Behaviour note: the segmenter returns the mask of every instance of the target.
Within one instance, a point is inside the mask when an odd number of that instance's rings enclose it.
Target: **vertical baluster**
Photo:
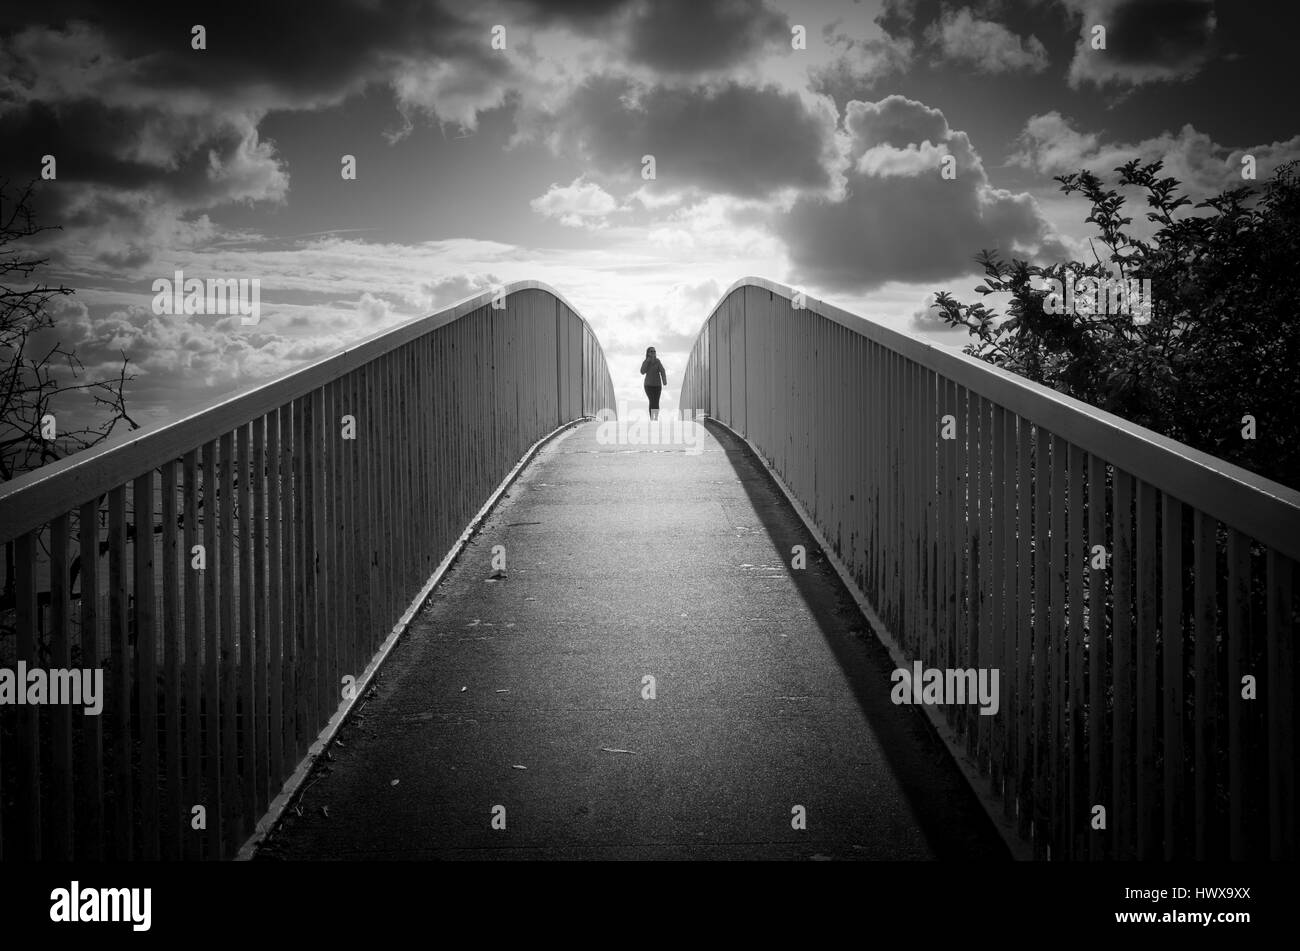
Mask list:
[[[307,673],[313,660],[307,646],[310,628],[314,623],[312,552],[310,533],[312,520],[310,494],[310,438],[307,426],[311,419],[310,398],[305,396],[293,402],[293,473],[294,557],[293,562],[295,602],[292,660],[287,687],[288,698],[294,707],[294,762],[300,759],[307,749],[309,732],[308,711],[309,694]]]
[[[156,627],[153,512],[154,508],[153,471],[149,470],[133,480],[133,514],[135,529],[133,556],[137,681],[142,769],[138,775],[141,825],[140,856],[148,860],[157,860],[160,856],[157,717]]]
[[[1268,763],[1269,857],[1274,860],[1294,858],[1296,853],[1295,807],[1294,654],[1294,629],[1295,605],[1293,599],[1294,562],[1270,549],[1267,555],[1267,589],[1269,593],[1267,612],[1267,703]]]
[[[1136,797],[1138,844],[1137,860],[1148,861],[1158,858],[1159,824],[1156,809],[1159,786],[1156,765],[1159,683],[1157,632],[1158,593],[1157,580],[1156,491],[1148,482],[1139,481],[1137,494],[1136,551],[1134,559],[1137,574],[1136,701],[1136,763],[1138,767]]]
[[[313,741],[322,724],[322,691],[324,678],[322,637],[325,608],[321,588],[323,583],[321,559],[324,535],[323,436],[324,417],[323,392],[318,387],[305,397],[304,434],[304,571],[305,637],[300,666],[304,675],[300,682],[305,701],[304,717],[300,727],[300,743],[303,754]]]
[[[266,506],[268,538],[267,564],[268,578],[266,684],[269,799],[278,794],[286,773],[284,761],[283,664],[283,644],[285,632],[292,629],[285,621],[286,600],[283,592],[287,584],[284,505],[285,468],[282,459],[281,433],[287,410],[277,409],[268,414],[266,421],[266,451],[267,469]]]
[[[1064,826],[1066,849],[1061,858],[1082,859],[1087,857],[1085,832],[1088,823],[1087,772],[1084,749],[1085,741],[1085,650],[1084,583],[1088,569],[1088,545],[1083,531],[1085,508],[1083,496],[1085,453],[1071,443],[1068,454],[1069,486],[1067,540],[1068,544],[1069,680],[1069,712],[1068,739],[1070,759],[1068,781],[1069,799]]]
[[[170,459],[161,466],[161,497],[163,616],[162,628],[165,690],[164,756],[166,785],[161,833],[161,855],[168,860],[179,859],[184,826],[181,805],[181,730],[180,703],[182,694],[180,681],[181,615],[181,585],[179,567],[181,530],[177,496],[177,461]]]
[[[413,397],[414,387],[412,376],[412,344],[407,344],[398,351],[400,378],[399,424],[402,432],[399,448],[402,454],[401,478],[400,483],[402,511],[408,515],[398,521],[397,528],[402,545],[402,587],[398,615],[403,613],[413,594],[412,587],[417,581],[419,569],[413,538],[411,513],[415,512],[416,500],[413,493],[414,477],[414,450],[417,444],[413,434],[417,418]],[[522,430],[518,408],[513,415]],[[520,375],[515,375],[515,385],[519,387]],[[521,445],[519,455],[524,450]]]
[[[349,621],[353,606],[352,592],[356,577],[351,565],[353,548],[352,535],[355,513],[351,508],[353,475],[351,468],[360,449],[358,438],[342,442],[336,471],[335,506],[338,516],[337,523],[332,527],[335,544],[336,664],[336,680],[346,673],[360,679],[364,665],[358,663],[352,649],[351,625]],[[337,381],[339,413],[355,417],[355,400],[352,394],[352,383],[356,373],[348,373]]]
[[[281,576],[283,591],[281,598],[280,662],[279,693],[281,699],[282,757],[279,774],[282,780],[291,775],[297,760],[297,715],[299,706],[296,688],[296,675],[300,596],[299,592],[301,559],[300,532],[301,519],[298,446],[299,400],[281,406],[279,413],[281,462],[280,466]]]
[[[65,697],[64,702],[51,707],[48,720],[51,734],[51,768],[47,783],[49,810],[48,848],[43,851],[43,858],[70,861],[73,857],[73,772],[72,707]],[[69,581],[69,554],[70,516],[62,513],[50,522],[50,666],[55,670],[71,670],[71,611]],[[54,683],[51,678],[51,701]]]
[[[936,625],[935,665],[942,668],[949,667],[948,650],[952,612],[950,603],[951,577],[950,561],[952,516],[951,509],[951,490],[952,476],[949,447],[950,440],[943,438],[944,418],[950,414],[950,382],[940,374],[937,379],[937,394],[935,411],[929,422],[936,449],[936,483],[938,495],[936,526],[938,545],[936,581],[937,612]]]
[[[268,472],[266,448],[266,416],[258,415],[252,422],[252,463],[253,571],[254,627],[252,700],[250,722],[253,741],[250,747],[254,811],[250,815],[250,823],[255,823],[270,802],[268,783],[269,759],[268,695],[267,690],[267,643],[269,635],[269,622],[267,576],[268,555],[267,534],[267,487],[272,478]]]
[[[868,403],[865,414],[868,424],[870,453],[869,468],[871,489],[868,515],[870,522],[870,568],[872,583],[872,600],[879,611],[883,608],[884,580],[882,489],[884,478],[883,425],[884,416],[882,412],[883,354],[878,345],[871,343],[870,348],[868,384]],[[790,328],[786,325],[782,328],[787,334]]]
[[[1229,859],[1240,862],[1247,858],[1245,817],[1246,797],[1244,777],[1246,741],[1242,702],[1244,659],[1250,656],[1250,541],[1242,532],[1229,529],[1227,543],[1228,579],[1227,630],[1227,680],[1226,687],[1227,717],[1229,836]]]
[[[320,387],[316,397],[320,414],[317,430],[319,452],[316,469],[317,473],[316,535],[317,603],[318,618],[317,637],[317,712],[312,729],[316,734],[339,707],[342,685],[334,670],[334,629],[336,618],[333,611],[334,568],[332,543],[334,534],[333,473],[340,445],[340,435],[333,383]]]
[[[1049,654],[1050,650],[1049,607],[1050,583],[1048,579],[1050,543],[1049,513],[1051,485],[1050,446],[1052,435],[1039,426],[1036,431],[1033,505],[1034,513],[1033,637],[1034,641],[1034,717],[1033,844],[1035,857],[1045,857],[1048,827],[1050,822],[1049,776],[1051,711],[1050,707]]]
[[[1014,616],[1015,592],[1015,416],[1006,408],[996,407],[994,492],[998,494],[995,507],[997,518],[998,534],[994,541],[996,554],[994,592],[996,616],[995,627],[1001,646],[998,656],[999,672],[999,709],[996,715],[1001,741],[1003,815],[1008,820],[1014,818],[1016,802],[1016,744],[1014,708],[1015,700],[1016,641]]]
[[[239,604],[238,664],[234,671],[239,742],[238,747],[239,806],[238,838],[233,844],[237,850],[241,840],[251,833],[257,810],[254,765],[256,758],[256,730],[254,724],[254,710],[255,706],[253,656],[258,635],[253,625],[255,607],[253,585],[253,527],[251,497],[251,485],[255,478],[251,461],[249,424],[242,424],[235,433],[237,465],[238,549]],[[237,659],[232,653],[230,660],[233,667]]]
[[[103,860],[104,796],[102,714],[82,718],[82,778],[80,783],[83,794],[77,798],[82,811],[82,820],[76,842],[78,858],[91,861]],[[99,500],[93,499],[81,505],[79,517],[79,549],[81,561],[81,622],[80,641],[83,666],[101,671],[104,666],[99,637]],[[112,686],[110,681],[103,684],[105,695]],[[101,701],[107,706],[107,697],[101,694]],[[111,669],[105,677],[106,682],[111,676]]]
[[[1132,859],[1135,838],[1133,824],[1134,768],[1135,764],[1133,751],[1134,709],[1132,614],[1132,476],[1117,467],[1113,470],[1114,498],[1114,539],[1111,566],[1112,593],[1113,747],[1112,795],[1114,804],[1109,817],[1115,859]]]
[[[1038,742],[1032,731],[1036,721],[1034,715],[1032,597],[1031,591],[1033,556],[1031,547],[1033,536],[1033,499],[1034,485],[1031,469],[1032,447],[1032,428],[1028,419],[1018,419],[1017,439],[1018,474],[1017,519],[1016,630],[1018,663],[1017,672],[1017,704],[1016,708],[1019,770],[1017,779],[1018,791],[1018,830],[1021,838],[1028,839],[1031,833],[1033,790],[1032,782],[1034,757]]]
[[[220,549],[220,583],[223,596],[220,605],[221,640],[218,661],[220,670],[221,748],[222,801],[224,809],[222,851],[223,856],[232,856],[237,849],[240,839],[240,790],[237,759],[238,741],[236,713],[237,701],[237,669],[235,613],[239,596],[236,586],[235,563],[236,541],[234,533],[236,460],[233,433],[227,432],[220,437],[219,539]]]
[[[918,610],[919,569],[917,555],[917,544],[919,540],[919,526],[917,520],[917,482],[919,474],[916,468],[916,417],[917,398],[915,381],[917,368],[912,360],[900,359],[901,406],[904,423],[900,433],[900,474],[903,504],[902,510],[903,526],[901,557],[903,562],[902,590],[903,622],[900,630],[907,656],[921,657],[920,637],[921,621]],[[825,406],[826,395],[819,394],[818,405]],[[824,380],[825,373],[817,375],[819,380]],[[825,413],[818,413],[820,419]]]
[[[1066,558],[1065,530],[1066,520],[1066,462],[1067,444],[1060,436],[1053,436],[1051,443],[1049,594],[1048,651],[1050,695],[1049,703],[1050,791],[1050,844],[1052,857],[1060,860],[1065,837],[1062,816],[1068,798],[1062,761],[1062,748],[1066,735],[1065,713],[1067,694],[1065,671],[1067,658],[1064,617],[1065,579],[1063,566]]]
[[[18,736],[18,758],[17,809],[14,814],[24,818],[24,857],[33,860],[44,858],[41,835],[43,807],[41,790],[39,706],[24,705],[17,712]],[[20,536],[14,541],[17,643],[17,660],[31,667],[42,667],[37,638],[38,607],[35,578],[37,567],[37,531],[31,531]],[[19,684],[16,689],[26,690],[26,684]]]
[[[1212,826],[1215,820],[1215,778],[1214,774],[1216,702],[1214,686],[1216,645],[1216,594],[1215,521],[1197,510],[1194,514],[1194,651],[1195,679],[1194,702],[1195,787],[1195,856],[1198,861],[1209,859],[1214,845]]]
[[[384,444],[380,418],[380,407],[382,403],[382,391],[378,362],[373,362],[366,367],[367,454],[364,461],[366,467],[364,503],[365,507],[364,539],[366,546],[366,568],[368,581],[365,602],[367,623],[362,633],[362,643],[367,656],[371,653],[372,638],[382,629],[382,618],[379,566],[380,551],[379,500],[382,469],[382,455]]]
[[[132,668],[128,638],[128,596],[126,558],[126,486],[116,486],[108,494],[109,532],[109,577],[110,633],[115,686],[112,708],[112,744],[114,783],[114,859],[128,860],[134,857],[134,837],[132,776],[131,705]]]
[[[195,549],[200,543],[198,452],[192,449],[183,456],[184,578],[185,622],[185,740],[186,764],[184,806],[181,815],[185,859],[194,860],[202,856],[202,833],[192,828],[192,809],[202,801],[201,781],[202,773],[202,722],[200,715],[203,670],[202,647],[203,630],[201,626],[203,606],[200,583],[205,573],[194,567]]]
[[[980,581],[980,628],[978,669],[993,669],[1000,661],[1000,648],[993,630],[995,611],[993,591],[993,581],[996,559],[993,548],[993,529],[996,518],[993,504],[995,494],[992,482],[994,450],[993,445],[993,406],[991,401],[980,397],[978,418],[980,430],[979,454],[980,488],[979,511]],[[998,752],[994,745],[994,717],[981,715],[977,706],[971,706],[971,712],[980,726],[981,767],[993,780],[992,765]],[[997,795],[997,786],[994,782],[990,788]]]
[[[223,798],[221,746],[222,738],[221,705],[221,647],[222,629],[226,621],[221,605],[232,597],[222,577],[223,557],[218,533],[220,517],[219,511],[226,500],[218,498],[220,481],[218,467],[227,463],[225,453],[218,459],[219,444],[214,439],[202,446],[203,526],[206,566],[203,572],[204,592],[204,693],[203,718],[205,722],[206,756],[205,781],[206,845],[205,854],[208,859],[220,858],[224,832],[225,803]]]
[[[969,667],[972,626],[974,622],[974,602],[971,585],[970,519],[971,515],[969,489],[971,482],[972,456],[967,424],[969,391],[958,385],[955,390],[955,402],[953,406],[956,462],[954,531],[956,535],[955,565],[956,585],[954,648],[951,663],[954,668]],[[969,755],[972,740],[962,708],[949,708],[945,710],[950,725],[965,737]]]
[[[1164,798],[1163,807],[1164,859],[1168,861],[1185,856],[1181,845],[1184,816],[1183,805],[1185,798],[1185,758],[1183,727],[1185,716],[1184,689],[1182,603],[1183,599],[1182,563],[1182,504],[1167,494],[1162,496],[1161,539],[1161,566],[1162,604],[1161,609],[1163,741],[1162,745]]]
[[[366,366],[359,371],[355,382],[356,412],[359,427],[364,427],[355,462],[353,488],[355,516],[353,522],[354,568],[356,579],[353,610],[356,618],[353,639],[354,656],[358,658],[366,657],[366,639],[371,628],[370,614],[372,555],[373,547],[371,542],[372,520],[370,504],[370,494],[373,483],[372,468],[376,445],[376,435],[371,416],[371,393],[372,377],[370,367]]]
[[[1105,570],[1090,567],[1088,578],[1089,616],[1089,704],[1088,708],[1090,819],[1092,808],[1100,805],[1106,808],[1108,814],[1114,810],[1106,788],[1105,766],[1109,750],[1106,734],[1109,718],[1106,707],[1107,667]],[[1106,543],[1106,474],[1104,461],[1090,454],[1088,458],[1088,551]],[[1095,830],[1089,823],[1090,856],[1095,860],[1106,857],[1111,833],[1107,830]]]

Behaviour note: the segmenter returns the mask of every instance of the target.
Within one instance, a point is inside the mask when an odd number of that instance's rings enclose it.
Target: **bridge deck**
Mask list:
[[[299,815],[292,810],[258,855],[263,858],[997,858],[1007,855],[998,836],[920,711],[889,702],[890,658],[868,633],[853,601],[761,464],[732,435],[710,423],[700,454],[675,446],[599,445],[595,423],[563,433],[542,449],[476,534],[381,669],[374,695],[344,727],[304,787]],[[507,578],[489,581],[494,545],[506,546]],[[790,570],[790,549],[808,545],[808,569]],[[790,826],[795,805],[807,807],[807,831]],[[490,828],[495,805],[505,806],[505,831]],[[655,677],[656,699],[643,699],[645,676]]]

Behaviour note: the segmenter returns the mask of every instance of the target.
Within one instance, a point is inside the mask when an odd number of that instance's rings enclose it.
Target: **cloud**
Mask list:
[[[1149,83],[1186,80],[1198,73],[1214,54],[1217,22],[1212,0],[1060,0],[1080,23],[1080,33],[1068,74],[1069,86],[1078,88],[1084,85],[1134,87]],[[1097,25],[1105,28],[1105,49],[1093,49],[1094,29]]]
[[[356,308],[365,325],[375,325],[388,323],[392,318],[392,308],[388,301],[367,291],[361,295]]]
[[[1286,140],[1241,147],[1232,147],[1214,142],[1210,136],[1186,124],[1177,133],[1167,132],[1136,142],[1104,142],[1099,134],[1079,131],[1071,120],[1054,111],[1031,117],[1018,137],[1007,162],[1048,175],[1071,173],[1085,168],[1113,181],[1115,168],[1134,158],[1147,162],[1158,160],[1164,161],[1163,174],[1178,179],[1194,201],[1242,184],[1242,156],[1249,154],[1255,158],[1258,179],[1265,179],[1283,162],[1300,159],[1300,134]]]
[[[953,328],[943,317],[944,312],[934,305],[932,296],[927,299],[925,306],[912,312],[908,325],[909,329],[926,333],[951,332]]]
[[[771,9],[761,0],[718,0],[702,3],[697,0],[642,0],[636,5],[626,32],[627,50],[632,61],[669,73],[694,73],[725,68],[753,58],[766,47],[782,45],[788,50],[791,35],[789,22],[785,15]]]
[[[887,77],[901,74],[912,65],[915,43],[911,38],[886,35],[881,37],[865,38],[851,36],[840,28],[840,22],[836,21],[823,27],[823,41],[829,50],[837,50],[828,62],[813,66],[809,71],[809,86],[813,92],[830,96],[839,103],[862,98],[879,82]]]
[[[588,78],[555,113],[540,119],[539,126],[553,132],[557,147],[574,149],[580,157],[606,174],[630,178],[641,174],[643,154],[655,156],[658,186],[669,189],[697,188],[742,197],[765,197],[783,188],[818,189],[832,185],[826,169],[834,145],[835,109],[823,97],[806,98],[770,85],[758,88],[731,81],[682,87],[640,84],[624,76],[605,74]]]
[[[953,278],[973,271],[972,258],[984,247],[1029,254],[1044,249],[1058,254],[1061,248],[1031,196],[993,187],[965,132],[950,129],[942,112],[896,94],[876,102],[851,101],[846,108],[842,133],[846,142],[847,180],[843,198],[800,198],[786,215],[777,216],[775,224],[788,249],[795,282],[837,291],[864,291],[891,281],[914,282]],[[942,178],[938,159],[951,155],[957,178]]]
[[[592,227],[602,225],[606,216],[618,209],[617,200],[597,184],[584,181],[580,175],[568,186],[552,184],[545,194],[529,202],[532,209],[545,217],[558,219],[560,223],[573,227]]]
[[[385,134],[390,144],[401,140],[414,129],[413,116],[419,111],[443,124],[451,124],[463,131],[477,130],[479,113],[504,106],[511,84],[505,59],[483,61],[474,57],[465,62],[438,61],[411,65],[393,77],[391,84],[403,122],[401,128]]]
[[[968,7],[956,10],[948,9],[927,30],[927,37],[941,52],[946,59],[971,65],[978,71],[988,73],[1011,72],[1021,70],[1040,73],[1049,63],[1047,50],[1036,36],[1018,37],[1003,25],[976,17]]]
[[[472,128],[480,111],[501,105],[505,83],[514,78],[510,60],[491,51],[486,30],[436,5],[408,0],[323,0],[307,13],[241,0],[204,9],[202,16],[125,6],[100,14],[82,4],[52,0],[38,9],[33,22],[0,36],[0,117],[7,139],[27,143],[30,148],[0,152],[0,177],[23,183],[37,176],[39,156],[54,155],[59,177],[41,191],[35,209],[40,219],[66,225],[60,244],[98,244],[103,262],[126,268],[144,266],[181,231],[197,238],[210,210],[234,203],[283,203],[289,187],[289,172],[274,143],[259,136],[259,124],[272,110],[312,110],[336,105],[373,84],[388,85],[405,120],[416,110]],[[197,18],[207,30],[207,48],[191,47],[191,27]],[[284,36],[295,37],[292,55],[286,55]]]
[[[148,303],[130,303],[123,306],[87,305],[95,294],[52,300],[50,309],[58,336],[65,348],[75,351],[85,367],[83,381],[114,379],[122,366],[123,353],[129,360],[127,372],[137,378],[126,385],[127,411],[138,423],[166,422],[195,407],[256,381],[272,377],[339,349],[348,334],[315,332],[309,337],[293,338],[263,327],[241,327],[238,318],[154,315]],[[101,416],[91,400],[82,394],[67,394],[55,408],[64,428],[98,421]]]
[[[405,295],[405,299],[419,311],[427,313],[436,313],[464,300],[475,296],[505,282],[493,274],[456,274],[419,284],[418,293]]]

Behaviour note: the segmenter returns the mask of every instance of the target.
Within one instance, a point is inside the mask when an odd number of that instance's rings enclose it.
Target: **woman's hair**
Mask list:
[[[649,358],[655,352],[655,348],[653,347],[648,347],[646,353],[646,357]]]

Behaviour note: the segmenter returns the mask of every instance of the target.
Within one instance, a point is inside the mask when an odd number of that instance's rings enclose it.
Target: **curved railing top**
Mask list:
[[[1006,408],[1197,509],[1232,526],[1290,558],[1300,560],[1300,492],[1006,370],[900,330],[890,328],[805,294],[804,307],[909,359]],[[755,275],[738,279],[722,294],[700,331],[733,293],[745,287],[761,288],[792,301],[796,289]]]
[[[252,385],[174,421],[120,432],[92,447],[26,473],[0,485],[0,533],[7,539],[21,534],[68,510],[70,496],[78,496],[77,501],[94,497],[166,459],[175,458],[203,442],[235,428],[252,418],[269,412],[405,344],[490,304],[500,292],[508,295],[525,290],[542,290],[566,306],[595,337],[590,324],[564,295],[544,282],[525,278],[472,296],[446,309],[377,332],[312,363],[267,382]]]

